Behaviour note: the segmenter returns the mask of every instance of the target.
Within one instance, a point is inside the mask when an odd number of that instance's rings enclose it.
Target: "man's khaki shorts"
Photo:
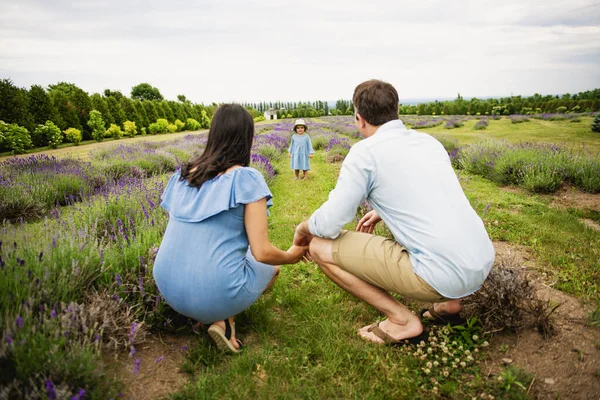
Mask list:
[[[344,231],[332,242],[332,256],[337,266],[357,277],[373,285],[415,300],[430,302],[437,302],[447,300],[421,278],[414,273],[408,253],[405,248],[394,240],[366,233],[351,231]]]

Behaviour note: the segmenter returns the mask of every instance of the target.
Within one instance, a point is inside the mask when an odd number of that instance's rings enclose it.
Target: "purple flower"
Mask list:
[[[116,294],[112,294],[114,295],[112,296],[115,301],[118,301],[119,300],[119,296],[115,293]]]
[[[139,369],[141,364],[141,359],[139,358],[135,358],[137,359],[134,359],[133,371],[134,375],[137,375],[139,373]]]
[[[7,344],[10,345],[11,345],[13,341],[11,336],[10,333],[7,337]]]
[[[130,330],[129,337],[129,343],[132,344],[134,337],[136,332],[137,324],[138,323],[134,322],[133,323]]]
[[[57,313],[55,309],[53,308],[51,311],[51,318],[55,318],[57,317]]]
[[[155,360],[155,363],[159,363],[164,359],[164,355],[159,357]]]
[[[45,382],[46,394],[47,392],[48,399],[53,400],[57,399],[56,398],[56,394],[53,382],[51,380],[47,379]]]
[[[85,396],[86,391],[84,389],[80,389],[77,395],[71,397],[71,400],[83,400]]]
[[[115,281],[119,287],[120,286],[122,285],[122,279],[120,275],[121,274],[116,274],[115,277]]]
[[[491,203],[488,203],[485,208],[483,214],[483,216],[485,216],[490,208],[491,207]]]
[[[18,328],[22,328],[23,326],[23,319],[19,316],[18,315],[16,319],[16,323],[18,327]]]

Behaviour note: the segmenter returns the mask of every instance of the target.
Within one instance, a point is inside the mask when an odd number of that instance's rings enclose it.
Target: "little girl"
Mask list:
[[[310,170],[310,164],[309,159],[313,157],[314,152],[310,138],[306,133],[307,129],[308,129],[303,119],[296,119],[293,129],[295,133],[292,137],[290,146],[288,150],[289,156],[291,159],[291,168],[295,173],[295,179],[299,179],[299,171],[303,170],[303,175],[301,179],[305,179],[307,171]]]
[[[219,348],[231,352],[238,352],[241,345],[235,334],[234,317],[252,305],[265,290],[273,284],[278,275],[281,264],[292,264],[301,260],[308,247],[292,245],[286,252],[271,244],[268,235],[267,208],[272,205],[272,195],[261,173],[250,166],[251,150],[254,134],[254,122],[251,116],[240,104],[226,104],[219,107],[212,119],[205,150],[200,156],[190,161],[171,177],[162,196],[161,206],[169,212],[169,221],[154,264],[153,275],[158,288],[168,304],[177,312],[210,326],[208,332]]]

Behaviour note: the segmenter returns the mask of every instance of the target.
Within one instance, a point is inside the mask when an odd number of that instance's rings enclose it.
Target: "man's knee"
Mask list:
[[[332,240],[315,237],[310,243],[309,247],[309,251],[312,258],[315,262],[321,266],[326,263],[331,264],[334,262],[332,254]]]

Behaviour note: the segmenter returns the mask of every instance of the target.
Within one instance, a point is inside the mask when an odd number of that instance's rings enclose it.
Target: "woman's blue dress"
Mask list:
[[[306,133],[302,135],[293,134],[291,140],[290,146],[288,151],[291,155],[291,170],[310,170],[309,154],[314,154],[311,141],[309,136]]]
[[[162,196],[161,206],[169,212],[169,221],[154,264],[153,275],[160,292],[170,306],[179,313],[206,324],[236,315],[251,306],[264,291],[274,275],[274,267],[255,260],[251,253],[244,223],[244,206],[266,197],[268,209],[272,204],[272,195],[261,173],[251,167],[241,167],[206,182],[198,189],[180,180],[180,173],[176,172],[169,181]]]

